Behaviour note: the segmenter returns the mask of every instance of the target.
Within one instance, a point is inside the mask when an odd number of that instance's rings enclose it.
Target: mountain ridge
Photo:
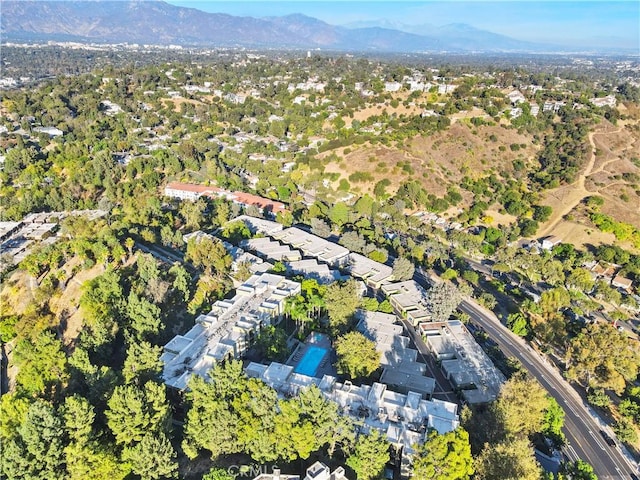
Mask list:
[[[391,28],[393,23],[381,26],[372,25],[353,28],[331,24],[299,13],[283,16],[258,18],[206,12],[193,8],[176,6],[160,0],[139,1],[85,0],[60,1],[6,0],[2,2],[2,15],[0,19],[0,32],[4,41],[21,40],[58,40],[101,43],[123,43],[196,46],[290,48],[390,52],[525,52],[548,51],[551,46],[522,41],[476,28],[465,24],[452,24],[441,28],[429,25],[415,26],[413,31]]]

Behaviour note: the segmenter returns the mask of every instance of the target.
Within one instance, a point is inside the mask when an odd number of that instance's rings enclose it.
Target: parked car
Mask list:
[[[616,442],[615,441],[609,434],[602,430],[600,430],[600,434],[601,434],[605,441],[609,446],[614,447],[616,446]]]

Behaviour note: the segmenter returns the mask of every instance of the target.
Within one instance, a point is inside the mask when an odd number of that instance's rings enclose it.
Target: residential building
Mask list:
[[[387,385],[395,391],[408,394],[410,391],[420,393],[425,399],[430,399],[435,389],[435,379],[426,376],[426,364],[417,361],[418,351],[409,347],[410,341],[409,337],[405,336],[403,326],[395,322],[399,319],[394,315],[378,312],[373,312],[362,310],[357,310],[356,317],[359,321],[356,329],[376,344],[376,349],[381,355],[381,365],[383,369],[379,382]]]
[[[337,467],[332,473],[328,466],[321,462],[317,461],[306,469],[306,475],[303,480],[348,480],[345,474],[345,469],[342,467]],[[274,468],[272,474],[262,473],[253,479],[256,480],[300,480],[300,476],[296,475],[282,474],[279,468]]]
[[[458,408],[457,404],[435,399],[425,401],[420,393],[412,392],[405,394],[394,392],[382,383],[375,382],[371,385],[356,386],[349,381],[341,383],[332,375],[324,375],[322,379],[296,373],[294,367],[274,362],[268,365],[252,362],[246,367],[245,371],[249,377],[258,378],[276,390],[282,398],[298,394],[300,390],[315,385],[319,388],[325,398],[339,405],[341,413],[352,418],[359,433],[366,433],[375,429],[386,435],[391,444],[402,450],[403,454],[410,455],[413,451],[413,446],[424,442],[429,429],[434,429],[442,434],[455,430],[459,425]]]
[[[500,370],[496,368],[491,360],[460,321],[456,320],[444,322],[428,322],[420,323],[418,330],[428,347],[439,362],[444,373],[455,388],[459,389],[462,397],[468,404],[482,404],[494,401],[497,397],[501,387],[506,379]]]
[[[296,227],[290,227],[272,235],[273,238],[302,251],[304,256],[316,258],[321,261],[335,267],[345,265],[349,254],[349,250],[342,246],[307,232]]]
[[[421,322],[427,321],[431,320],[431,314],[428,305],[428,295],[425,289],[419,284],[413,280],[410,280],[402,282],[388,283],[381,286],[382,290],[388,298],[396,313],[409,321],[413,326],[417,326]]]
[[[592,98],[589,100],[594,106],[598,107],[602,107],[607,106],[613,108],[615,108],[617,104],[617,100],[615,96],[611,94],[605,97],[599,98]]]
[[[287,297],[300,293],[300,284],[286,279],[281,276],[265,273],[259,275],[253,275],[236,290],[233,298],[216,301],[209,313],[199,315],[194,326],[185,335],[177,335],[165,345],[161,360],[163,364],[163,380],[168,386],[181,390],[187,387],[189,379],[194,373],[203,377],[215,364],[230,358],[240,358],[263,327],[278,323],[284,310],[284,305]]]
[[[518,90],[514,90],[507,94],[507,98],[508,98],[512,105],[517,105],[518,103],[522,103],[526,101],[526,99],[524,95],[519,91]]]
[[[612,286],[626,291],[630,291],[631,288],[633,283],[632,280],[625,277],[621,275],[617,275],[612,279],[611,284]]]
[[[541,240],[540,244],[542,249],[546,250],[550,250],[554,247],[562,242],[561,238],[557,236],[553,235],[552,235],[541,239]]]
[[[386,265],[372,260],[365,256],[357,253],[349,253],[347,262],[345,268],[351,276],[363,280],[369,286],[375,288],[380,288],[383,284],[392,280],[392,267]]]

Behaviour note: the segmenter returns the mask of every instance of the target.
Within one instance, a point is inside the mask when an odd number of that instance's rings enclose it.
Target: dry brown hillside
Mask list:
[[[373,180],[366,182],[350,182],[352,190],[361,193],[372,192],[375,183],[387,177],[391,182],[388,192],[395,192],[401,183],[410,179],[419,179],[430,193],[443,195],[449,185],[458,185],[464,176],[475,177],[491,172],[513,172],[513,164],[516,159],[520,159],[528,165],[533,165],[538,147],[532,143],[532,136],[499,126],[473,127],[462,121],[455,123],[445,131],[428,136],[418,136],[407,142],[402,149],[379,146],[364,146],[346,155],[341,155],[344,149],[337,152],[342,160],[330,162],[325,168],[326,172],[339,174],[341,178],[348,179],[354,172],[365,172],[371,174]],[[512,151],[510,145],[517,145],[517,151]],[[324,157],[329,156],[331,152],[325,152]],[[337,188],[339,178],[333,185]]]

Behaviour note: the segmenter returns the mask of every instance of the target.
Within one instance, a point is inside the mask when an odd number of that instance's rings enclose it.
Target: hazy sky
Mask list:
[[[579,44],[588,38],[591,45],[616,46],[640,49],[640,1],[634,0],[605,2],[601,1],[590,1],[574,2],[560,0],[543,2],[527,1],[459,1],[455,0],[431,2],[417,1],[325,1],[321,0],[287,1],[266,0],[249,2],[241,1],[167,0],[172,4],[200,9],[209,12],[227,13],[233,15],[258,17],[287,15],[293,13],[300,13],[320,19],[334,25],[341,25],[359,21],[389,21],[412,25],[429,24],[440,26],[452,23],[466,23],[478,28],[510,36],[518,39],[552,43]]]

